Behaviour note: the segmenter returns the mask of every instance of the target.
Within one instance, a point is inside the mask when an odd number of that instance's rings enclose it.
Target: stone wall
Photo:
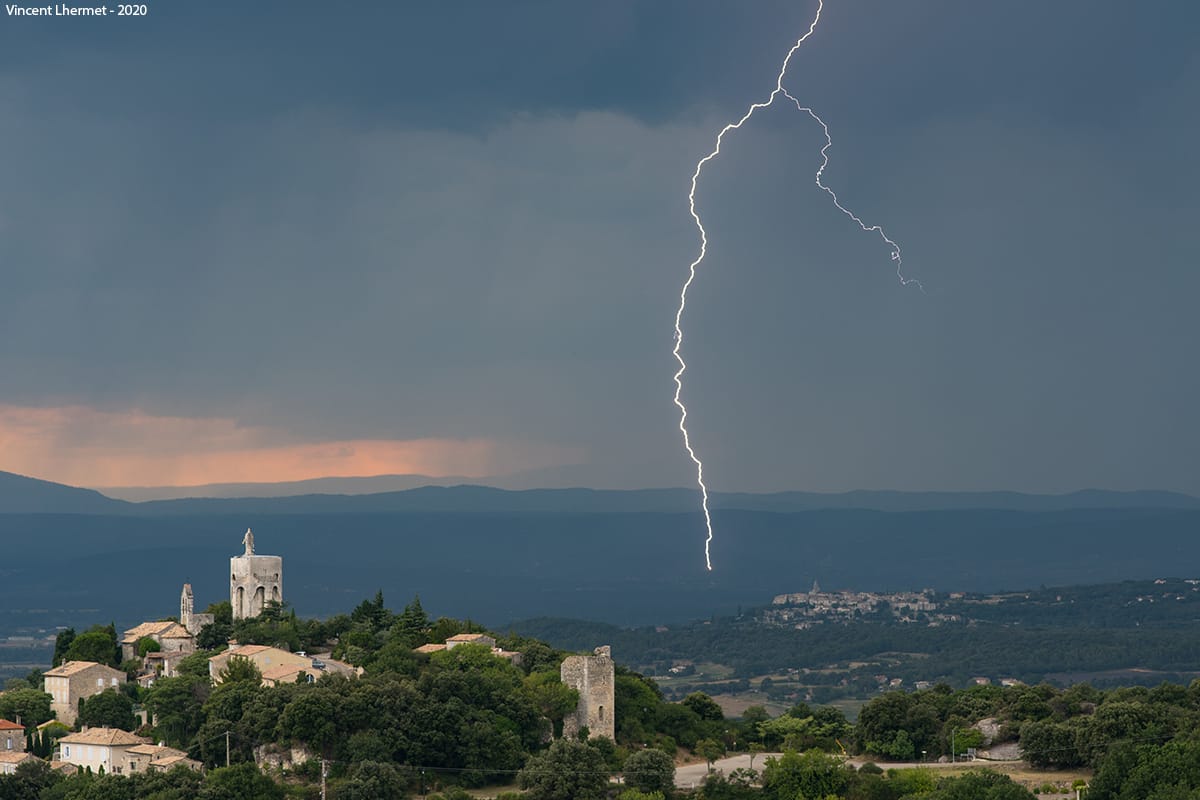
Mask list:
[[[615,740],[614,712],[615,702],[615,667],[609,646],[596,647],[593,656],[571,656],[565,659],[560,668],[560,676],[563,683],[579,691],[579,703],[575,712],[564,719],[563,734],[565,738],[573,738],[582,727],[587,727],[591,737],[607,737]]]

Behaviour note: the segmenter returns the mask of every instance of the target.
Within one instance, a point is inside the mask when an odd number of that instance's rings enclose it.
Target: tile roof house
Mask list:
[[[495,637],[481,633],[461,633],[447,638],[444,644],[429,643],[415,648],[415,652],[426,654],[452,649],[457,646],[466,644],[481,645],[490,649],[493,655],[509,660],[516,665],[521,665],[523,657],[522,653],[504,650],[496,645]]]
[[[0,753],[11,752],[23,752],[26,748],[26,740],[24,727],[17,723],[4,719],[0,719]]]
[[[125,631],[121,640],[122,656],[125,661],[138,657],[137,650],[138,642],[143,638],[149,638],[159,644],[163,652],[195,652],[195,637],[180,623],[168,620],[155,622],[146,622]]]
[[[173,748],[161,745],[147,744],[141,744],[129,748],[126,752],[126,774],[142,771],[168,770],[178,765],[183,765],[198,772],[202,766],[200,762],[189,758],[186,752]]]
[[[14,774],[17,768],[20,764],[32,761],[38,761],[37,757],[30,753],[19,751],[0,750],[0,775]]]
[[[58,720],[67,725],[73,725],[77,717],[79,700],[99,693],[109,688],[117,688],[126,681],[125,672],[98,663],[85,661],[69,661],[44,673],[44,691],[52,696],[51,709],[55,712]]]
[[[209,672],[214,684],[220,682],[220,674],[233,657],[243,657],[254,663],[260,673],[282,666],[291,666],[299,668],[312,667],[312,659],[304,655],[294,654],[282,649],[263,645],[231,645],[229,649],[209,658]]]
[[[63,762],[73,764],[81,769],[91,769],[94,773],[102,769],[109,774],[127,774],[129,762],[128,752],[131,748],[152,743],[149,739],[115,728],[92,728],[81,732],[69,734],[59,739],[58,746],[60,753],[59,759]]]
[[[329,658],[327,654],[312,656],[302,653],[293,653],[277,648],[260,645],[231,646],[228,650],[209,658],[210,676],[215,683],[219,683],[219,675],[233,657],[244,657],[253,662],[262,674],[262,685],[267,686],[296,682],[300,675],[304,675],[306,681],[313,682],[324,674],[338,674],[354,677],[362,674],[363,669]]]

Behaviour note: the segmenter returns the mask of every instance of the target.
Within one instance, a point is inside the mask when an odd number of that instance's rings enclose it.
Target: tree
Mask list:
[[[149,636],[144,636],[137,641],[136,650],[138,658],[144,658],[149,652],[160,652],[162,648],[161,644],[153,638]]]
[[[175,677],[159,678],[150,689],[145,703],[154,720],[156,737],[174,747],[186,747],[203,722],[202,705],[210,693],[207,679],[202,680],[191,675],[180,675]]]
[[[87,661],[116,667],[119,663],[120,654],[116,639],[115,631],[111,625],[106,627],[95,626],[84,633],[73,638],[64,655],[64,661]]]
[[[520,787],[527,790],[529,800],[600,800],[607,794],[608,774],[602,755],[595,749],[583,743],[562,739],[553,741],[549,749],[530,758],[525,767],[518,775]]]
[[[338,787],[334,797],[338,800],[401,800],[407,796],[404,778],[392,764],[370,761],[361,761],[353,767],[347,780]]]
[[[708,695],[702,692],[693,692],[685,697],[682,704],[696,713],[701,720],[720,722],[725,718],[719,705]]]
[[[14,720],[18,715],[25,726],[36,726],[54,717],[51,707],[52,696],[38,689],[28,688],[7,691],[0,695],[0,718]]]
[[[128,731],[134,730],[138,723],[133,713],[133,704],[129,697],[114,689],[107,689],[84,700],[78,716],[78,724],[99,727],[110,727]]]
[[[1008,776],[988,770],[971,771],[961,776],[943,778],[934,792],[922,796],[924,800],[1035,800],[1034,795],[1022,786],[1013,782]]]
[[[846,766],[841,759],[818,751],[811,751],[802,755],[789,751],[779,758],[768,758],[763,773],[763,795],[770,800],[792,800],[797,797],[812,798],[824,798],[828,796],[845,794],[853,774],[852,768]]]
[[[335,697],[323,686],[312,688],[302,693],[286,706],[280,719],[279,728],[281,734],[290,739],[307,744],[324,753],[328,753],[335,739],[337,729],[335,723]]]
[[[244,656],[234,655],[228,659],[225,665],[218,673],[218,683],[222,684],[242,682],[252,683],[256,685],[260,684],[262,677],[260,671],[253,661]]]
[[[724,746],[719,742],[713,739],[702,739],[696,743],[695,751],[707,761],[709,771],[711,771],[715,761],[721,758],[725,752]]]
[[[262,774],[253,763],[243,763],[224,768],[215,769],[208,773],[198,796],[200,800],[244,800],[249,797],[258,800],[281,800],[285,795],[284,788],[276,783],[268,776]]]
[[[396,634],[403,636],[414,642],[423,637],[430,624],[429,619],[421,604],[419,595],[414,595],[413,601],[407,604],[397,619],[393,629]]]
[[[671,757],[656,749],[644,749],[633,753],[626,759],[623,770],[627,784],[640,791],[650,793],[659,792],[668,797],[674,788],[675,764]]]
[[[66,655],[76,635],[74,628],[66,628],[57,634],[55,640],[55,646],[52,664],[53,667],[57,667],[67,660]]]
[[[565,716],[576,709],[579,699],[578,691],[562,683],[558,672],[546,672],[532,673],[523,680],[525,690],[542,716],[550,722],[554,736],[560,736],[562,731],[562,722]]]

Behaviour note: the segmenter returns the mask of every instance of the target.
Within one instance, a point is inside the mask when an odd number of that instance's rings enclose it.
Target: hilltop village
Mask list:
[[[346,613],[323,620],[301,619],[285,604],[283,557],[259,553],[249,529],[229,563],[229,597],[197,613],[192,585],[182,585],[177,615],[144,621],[120,632],[107,625],[57,634],[51,668],[8,680],[0,697],[0,798],[48,800],[235,800],[239,798],[367,800],[414,797],[460,800],[475,797],[539,800],[795,800],[798,796],[839,800],[1031,800],[1035,795],[1065,798],[1088,788],[1093,800],[1131,800],[1158,796],[1147,790],[1164,776],[1181,775],[1200,759],[1192,733],[1200,724],[1200,683],[1110,689],[970,679],[966,689],[875,674],[879,660],[844,665],[876,687],[854,720],[804,686],[810,671],[789,669],[742,688],[752,700],[735,709],[723,705],[696,685],[683,693],[616,664],[607,644],[583,654],[560,651],[532,637],[489,631],[468,621],[428,617],[416,596],[399,613],[386,608],[381,591]],[[814,584],[812,591],[778,596],[769,611],[793,615],[767,625],[748,620],[728,630],[751,637],[748,644],[714,635],[722,626],[702,624],[692,630],[714,654],[719,645],[756,658],[786,637],[833,634],[829,644],[844,648],[849,623],[793,629],[817,615],[828,621],[884,613],[898,625],[867,624],[874,632],[900,631],[909,645],[918,631],[947,631],[927,618],[963,602],[1010,615],[1004,604],[914,592],[890,594],[823,592]],[[1197,583],[1165,580],[1113,599],[1114,608],[1187,610]],[[1026,592],[1013,608],[1075,614],[1095,589]],[[666,685],[689,678],[671,666],[660,679]],[[946,654],[916,655],[934,671]],[[635,635],[659,637],[669,632],[652,629]]]
[[[99,627],[77,635],[72,629],[59,634],[52,669],[29,677],[41,683],[0,692],[0,709],[22,709],[10,719],[0,719],[0,777],[40,763],[55,773],[127,776],[181,769],[204,771],[212,741],[195,744],[185,735],[162,737],[178,723],[173,706],[161,696],[186,686],[195,696],[219,697],[222,691],[242,682],[273,689],[316,684],[325,678],[356,682],[367,673],[364,642],[356,636],[354,616],[386,617],[381,596],[362,604],[351,617],[350,637],[359,643],[349,647],[336,636],[328,637],[325,649],[309,650],[288,647],[288,618],[284,611],[283,557],[256,552],[253,532],[248,529],[242,539],[243,553],[230,558],[229,602],[196,613],[192,584],[182,584],[178,616],[144,622],[120,633]],[[589,655],[563,655],[557,673],[561,688],[551,721],[563,736],[590,735],[614,740],[615,670],[609,647],[601,646]],[[476,630],[452,631],[473,626],[450,620],[428,621],[416,600],[405,611],[405,627],[418,638],[439,637],[408,648],[410,666],[432,658],[455,657],[465,662],[490,657],[510,664],[512,675],[526,662],[522,651],[500,647],[495,636]],[[291,768],[321,757],[310,748],[258,746],[251,751],[257,767]],[[241,641],[223,634],[241,629],[264,641]],[[226,766],[231,761],[230,741],[234,731],[223,731]],[[538,643],[535,659],[544,659],[549,649]]]

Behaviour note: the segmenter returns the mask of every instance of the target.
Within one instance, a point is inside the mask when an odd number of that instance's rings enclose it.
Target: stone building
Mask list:
[[[202,763],[188,757],[186,752],[162,745],[148,744],[139,744],[128,748],[125,752],[125,773],[130,774],[138,772],[168,771],[179,764],[195,771],[201,771]]]
[[[0,753],[7,752],[23,752],[26,748],[26,739],[24,726],[6,719],[0,719]]]
[[[138,657],[137,651],[139,642],[144,638],[157,642],[163,653],[172,653],[177,652],[187,654],[195,651],[195,637],[182,625],[173,621],[167,620],[155,622],[146,622],[125,631],[121,639],[122,655],[123,660],[130,660]]]
[[[69,661],[44,673],[44,691],[52,697],[51,708],[56,714],[57,720],[67,725],[74,725],[77,716],[80,700],[99,693],[110,688],[117,689],[126,679],[126,674],[122,671],[95,662],[79,661]]]
[[[179,620],[186,630],[194,636],[198,635],[203,627],[214,622],[214,614],[194,613],[194,597],[191,583],[184,583],[181,594]]]
[[[562,683],[579,691],[579,701],[576,711],[564,719],[563,738],[573,738],[583,726],[588,728],[591,737],[605,737],[615,740],[614,714],[615,692],[615,666],[609,646],[596,647],[592,656],[569,656],[563,662],[560,669]]]
[[[90,769],[95,773],[102,769],[108,774],[129,774],[130,749],[153,743],[148,739],[118,729],[105,727],[91,729],[65,736],[58,740],[59,760],[82,769]],[[135,763],[140,759],[134,755]]]
[[[282,603],[282,558],[278,556],[256,555],[254,548],[254,536],[249,528],[243,538],[244,554],[230,558],[230,598],[233,620],[255,617],[262,612],[267,602]]]
[[[0,750],[0,775],[8,775],[15,774],[16,768],[22,764],[28,762],[35,762],[40,760],[37,757],[30,753],[22,751],[15,751]]]

